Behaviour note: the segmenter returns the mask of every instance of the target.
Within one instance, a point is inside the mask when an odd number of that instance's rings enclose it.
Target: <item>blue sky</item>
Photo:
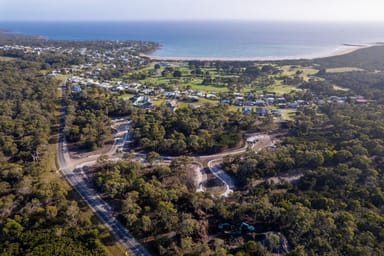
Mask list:
[[[315,21],[384,21],[384,0],[379,0],[0,0],[0,20],[103,20],[220,20],[264,20]]]

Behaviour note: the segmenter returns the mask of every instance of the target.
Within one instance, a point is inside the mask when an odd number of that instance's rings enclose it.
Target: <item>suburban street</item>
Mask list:
[[[78,166],[74,166],[66,162],[69,157],[68,150],[65,143],[64,130],[66,110],[65,102],[63,99],[62,101],[60,123],[60,127],[58,143],[58,165],[63,175],[89,206],[110,231],[115,235],[116,239],[124,245],[129,253],[133,255],[142,255],[146,256],[150,254],[122,225],[117,219],[113,217],[109,205],[99,197],[97,191],[90,187],[81,172],[77,171]],[[66,89],[66,81],[64,80],[61,86],[63,95],[65,95]]]
[[[127,251],[133,255],[150,255],[148,251],[138,242],[128,230],[124,228],[120,222],[112,215],[112,211],[110,207],[87,182],[87,177],[84,173],[83,167],[93,165],[101,155],[99,154],[91,155],[86,158],[76,159],[72,159],[69,154],[65,140],[64,131],[66,111],[65,101],[62,99],[58,148],[58,162],[60,170],[64,176],[72,186],[81,196],[106,227],[108,227],[118,240],[126,247]],[[272,146],[273,143],[269,135],[261,134],[247,136],[247,141],[245,147],[228,152],[205,156],[200,156],[195,159],[197,163],[199,158],[208,160],[208,167],[211,173],[224,184],[226,190],[220,195],[226,197],[236,189],[233,179],[226,173],[222,170],[221,165],[223,157],[230,155],[239,154],[249,150],[257,152],[263,148]],[[119,147],[123,147],[129,140],[129,120],[127,124],[123,121],[121,124],[114,128],[117,132],[113,146],[106,155],[113,155]],[[204,192],[205,188],[203,185],[203,176],[206,180],[206,175],[200,175],[199,189],[197,191]],[[66,81],[64,80],[61,86],[62,92],[64,96],[66,92]],[[161,156],[164,158],[174,158],[172,157]]]

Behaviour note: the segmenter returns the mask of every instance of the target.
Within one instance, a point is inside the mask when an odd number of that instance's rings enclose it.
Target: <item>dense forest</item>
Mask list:
[[[65,133],[67,140],[82,149],[94,150],[103,146],[110,138],[111,133],[110,124],[110,118],[125,116],[129,116],[133,124],[132,131],[133,146],[148,152],[153,151],[166,155],[209,154],[221,151],[228,148],[236,146],[241,142],[243,133],[247,131],[257,131],[264,130],[271,126],[273,121],[271,116],[258,118],[254,116],[228,110],[228,105],[222,104],[217,106],[208,104],[195,109],[189,108],[180,109],[173,111],[169,108],[164,106],[156,108],[151,112],[146,109],[134,107],[129,101],[123,100],[116,95],[110,93],[105,89],[95,86],[91,86],[79,93],[72,93],[68,90],[67,100],[68,104]]]
[[[135,145],[140,147],[147,151],[155,151],[167,155],[204,154],[212,154],[237,145],[241,141],[243,132],[260,128],[265,124],[272,122],[271,118],[264,118],[259,120],[251,115],[246,115],[236,112],[228,112],[228,107],[224,104],[215,106],[206,105],[195,109],[190,108],[180,109],[174,111],[165,107],[160,108],[155,111],[148,112],[144,110],[138,110],[132,114],[132,120],[134,124],[132,135]]]
[[[71,95],[71,91],[69,89],[66,97],[68,102],[65,131],[66,139],[70,142],[75,143],[78,148],[90,150],[94,150],[103,146],[108,139],[111,132],[108,108],[108,103],[111,99],[108,95],[105,90],[99,87],[94,87],[89,90],[89,94],[87,91],[77,94]]]
[[[0,224],[0,255],[105,255],[98,239],[98,231],[88,218],[83,216],[76,201],[69,198],[68,186],[60,180],[55,172],[55,165],[51,165],[56,142],[54,135],[57,130],[57,122],[56,109],[58,102],[58,82],[41,75],[39,63],[20,61],[14,61],[10,62],[0,62]]]
[[[335,104],[324,106],[319,114],[315,112],[308,112],[298,117],[292,125],[289,135],[279,149],[265,151],[257,155],[251,154],[227,158],[225,162],[226,170],[236,176],[248,192],[243,199],[250,203],[254,198],[267,198],[275,212],[271,218],[260,217],[274,225],[286,235],[291,245],[298,248],[304,248],[308,255],[381,255],[384,248],[382,230],[384,226],[383,211],[384,200],[383,191],[384,187],[382,166],[383,160],[383,106],[374,104],[367,106],[346,105],[340,106]],[[258,181],[290,172],[303,173],[303,177],[295,184],[267,184],[255,186]],[[276,188],[283,189],[284,193],[275,193]]]
[[[216,201],[208,194],[199,194],[195,193],[193,186],[190,182],[190,178],[187,166],[192,160],[183,156],[172,160],[171,166],[153,166],[146,168],[141,167],[138,162],[126,162],[111,163],[97,169],[95,180],[97,186],[104,195],[113,201],[120,220],[141,239],[145,240],[157,255],[179,255],[191,253],[201,255],[212,255],[216,249],[218,253],[224,250],[219,244],[212,251],[205,242],[208,236],[209,222],[209,216],[217,210]]]

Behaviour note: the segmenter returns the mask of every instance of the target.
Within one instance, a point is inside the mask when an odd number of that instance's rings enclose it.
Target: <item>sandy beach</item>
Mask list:
[[[335,49],[325,52],[308,55],[296,56],[277,56],[257,57],[243,58],[215,57],[169,57],[159,56],[147,54],[141,54],[141,56],[150,58],[151,60],[166,61],[271,61],[290,60],[313,59],[330,57],[344,55],[349,54],[358,50],[371,47],[377,44],[355,45],[344,44],[339,47]]]

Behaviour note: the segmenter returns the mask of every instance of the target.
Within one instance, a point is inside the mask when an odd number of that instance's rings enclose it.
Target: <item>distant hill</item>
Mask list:
[[[383,63],[384,55],[384,45],[373,46],[368,48],[360,49],[356,51],[349,54],[317,59],[313,60],[314,63],[324,66],[328,68],[345,67],[355,67],[373,71],[374,70],[384,70],[384,61]]]

